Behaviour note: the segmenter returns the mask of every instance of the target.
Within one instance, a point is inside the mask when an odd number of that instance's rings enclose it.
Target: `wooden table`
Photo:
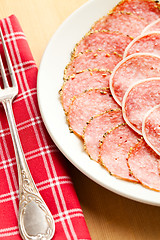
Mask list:
[[[117,195],[101,187],[89,179],[71,165],[71,174],[85,217],[91,236],[93,240],[103,240],[107,239],[112,240],[155,240],[160,239],[160,207],[151,206],[136,202]],[[0,0],[0,18],[6,17],[11,14],[15,14],[19,20],[27,38],[33,55],[38,66],[39,66],[43,53],[52,35],[63,21],[76,9],[88,0]]]

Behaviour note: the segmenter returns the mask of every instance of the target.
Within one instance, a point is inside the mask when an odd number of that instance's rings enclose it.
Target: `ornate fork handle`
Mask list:
[[[47,206],[40,195],[36,186],[33,180],[25,159],[24,152],[23,152],[17,129],[13,113],[12,106],[12,99],[6,99],[2,101],[8,120],[12,138],[16,157],[18,173],[19,183],[19,228],[22,238],[26,240],[48,240],[52,238],[55,232],[55,228],[54,221],[50,212]]]

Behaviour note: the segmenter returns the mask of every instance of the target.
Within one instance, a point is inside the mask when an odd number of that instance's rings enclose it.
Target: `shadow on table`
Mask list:
[[[79,198],[92,239],[93,240],[133,240],[155,240],[160,239],[160,207],[152,206],[134,201],[120,196],[112,192],[105,189],[94,182],[84,175],[73,166],[71,164],[71,176],[73,180],[76,191]]]

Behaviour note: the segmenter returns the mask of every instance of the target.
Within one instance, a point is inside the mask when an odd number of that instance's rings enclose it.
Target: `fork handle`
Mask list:
[[[12,106],[12,99],[7,99],[2,102],[7,116],[8,121],[13,142],[16,157],[18,173],[19,185],[19,223],[19,227],[20,233],[23,239],[28,240],[49,240],[53,237],[55,230],[55,224],[52,216],[47,206],[41,196],[34,182],[28,167],[22,148],[17,129],[13,113]]]

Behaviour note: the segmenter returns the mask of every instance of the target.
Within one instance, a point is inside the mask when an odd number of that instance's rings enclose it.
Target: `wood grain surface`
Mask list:
[[[89,231],[93,240],[155,240],[160,239],[160,208],[136,202],[125,198],[111,192],[98,185],[86,177],[73,166],[70,166],[72,179],[82,208],[84,213]],[[62,22],[75,10],[88,1],[84,0],[0,0],[0,18],[6,17],[12,14],[15,14],[19,20],[27,39],[37,65],[39,66],[43,53],[51,37]],[[105,0],[110,1],[112,0]]]

